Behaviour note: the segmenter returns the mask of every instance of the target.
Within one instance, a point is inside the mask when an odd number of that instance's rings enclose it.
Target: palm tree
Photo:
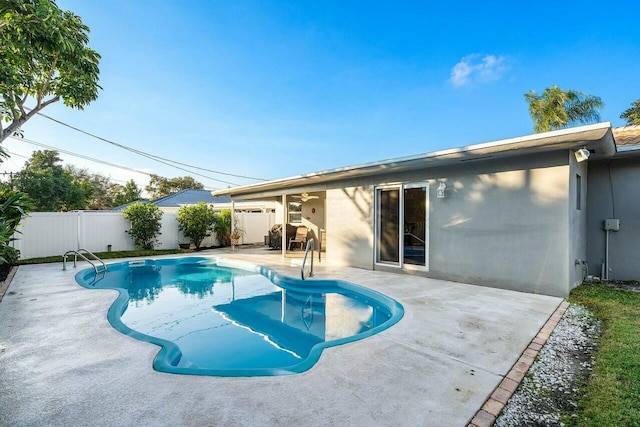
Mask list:
[[[603,108],[604,104],[600,97],[586,94],[579,91],[570,90],[564,91],[555,85],[545,89],[542,95],[538,95],[535,91],[531,90],[524,95],[529,105],[529,111],[534,123],[534,132],[539,133],[564,128],[570,125],[578,122],[583,124],[596,122],[600,120],[599,110]]]
[[[631,103],[632,106],[621,114],[620,118],[625,119],[628,125],[640,125],[640,99],[639,99]]]

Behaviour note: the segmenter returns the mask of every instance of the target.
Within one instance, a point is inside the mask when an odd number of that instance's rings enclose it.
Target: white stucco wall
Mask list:
[[[569,272],[574,270],[573,247],[580,254],[585,243],[575,239],[569,227],[570,176],[583,166],[570,166],[567,151],[529,156],[524,156],[472,164],[380,176],[373,179],[352,180],[345,188],[327,190],[327,258],[328,262],[370,269],[374,268],[374,189],[376,185],[406,182],[429,182],[429,271],[423,274],[433,277],[549,295],[566,296],[576,277]],[[447,197],[441,200],[436,197],[438,182],[447,182]],[[580,228],[584,217],[583,212],[570,220],[576,230]]]
[[[448,171],[446,175],[439,177],[437,181],[447,181],[449,189],[445,199],[436,199],[435,193],[436,184],[431,186],[430,239],[430,276],[529,292],[557,295],[567,294],[568,270],[568,222],[567,207],[569,166],[552,163],[529,164],[512,161],[513,170],[506,170],[498,164],[484,170],[468,171]]]
[[[568,156],[570,165],[569,188],[569,195],[567,201],[567,206],[569,221],[569,253],[568,257],[569,261],[567,266],[568,270],[569,278],[567,293],[575,287],[581,284],[586,277],[587,273],[586,264],[581,263],[587,260],[587,214],[588,210],[587,206],[588,194],[588,162],[577,162],[572,152],[568,152]],[[579,191],[577,187],[577,176],[580,176],[581,187]],[[577,196],[579,192],[580,195],[580,206],[576,205],[578,204]]]
[[[640,157],[632,157],[600,162],[589,162],[589,189],[587,205],[587,218],[588,258],[589,274],[596,276],[601,276],[601,268],[605,258],[605,247],[606,233],[602,227],[604,219],[615,218],[620,220],[620,230],[616,232],[610,232],[609,241],[609,278],[615,280],[640,280],[640,274],[640,210]]]
[[[281,200],[278,200],[275,204],[275,220],[276,224],[281,224],[286,223],[284,206]]]
[[[324,211],[325,199],[324,194],[320,193],[321,195],[316,199],[311,199],[302,203],[302,225],[306,226],[309,231],[308,238],[314,238],[316,243],[316,248],[320,247],[319,246],[320,229],[325,228],[325,222]]]

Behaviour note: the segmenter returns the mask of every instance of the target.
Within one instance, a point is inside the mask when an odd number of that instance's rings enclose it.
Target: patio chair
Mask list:
[[[295,236],[289,239],[288,250],[291,250],[291,247],[293,243],[300,243],[300,249],[303,249],[305,242],[306,244],[307,238],[308,230],[306,226],[301,226],[297,227]]]
[[[276,224],[268,231],[268,243],[272,250],[281,249],[282,241],[282,224]]]

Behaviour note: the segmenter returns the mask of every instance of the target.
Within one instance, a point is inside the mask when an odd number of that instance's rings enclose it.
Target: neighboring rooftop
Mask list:
[[[231,196],[213,196],[210,190],[188,189],[152,200],[143,199],[113,208],[114,211],[123,211],[129,206],[134,203],[150,203],[160,207],[180,207],[184,205],[192,205],[201,202],[208,204],[231,204]]]
[[[618,127],[612,129],[614,138],[617,146],[625,146],[640,145],[640,125],[629,125],[631,126]]]
[[[183,205],[191,205],[203,202],[208,204],[231,203],[231,199],[230,196],[213,196],[210,190],[188,189],[150,201],[158,207],[179,207]]]

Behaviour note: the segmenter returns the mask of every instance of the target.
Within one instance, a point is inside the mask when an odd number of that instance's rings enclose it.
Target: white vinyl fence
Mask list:
[[[122,212],[102,211],[77,211],[73,212],[34,212],[24,219],[15,236],[17,240],[13,242],[13,246],[20,251],[20,259],[61,255],[69,250],[84,249],[94,252],[129,250],[135,249],[131,237],[126,232],[130,227],[130,223],[123,216]],[[238,226],[246,230],[246,234],[242,240],[242,244],[255,243],[264,243],[264,237],[275,223],[275,213],[249,213],[237,212]],[[164,212],[161,221],[161,232],[156,249],[177,249],[179,242],[186,241],[178,229],[177,212]],[[213,234],[202,242],[201,246],[214,246],[218,242]]]

